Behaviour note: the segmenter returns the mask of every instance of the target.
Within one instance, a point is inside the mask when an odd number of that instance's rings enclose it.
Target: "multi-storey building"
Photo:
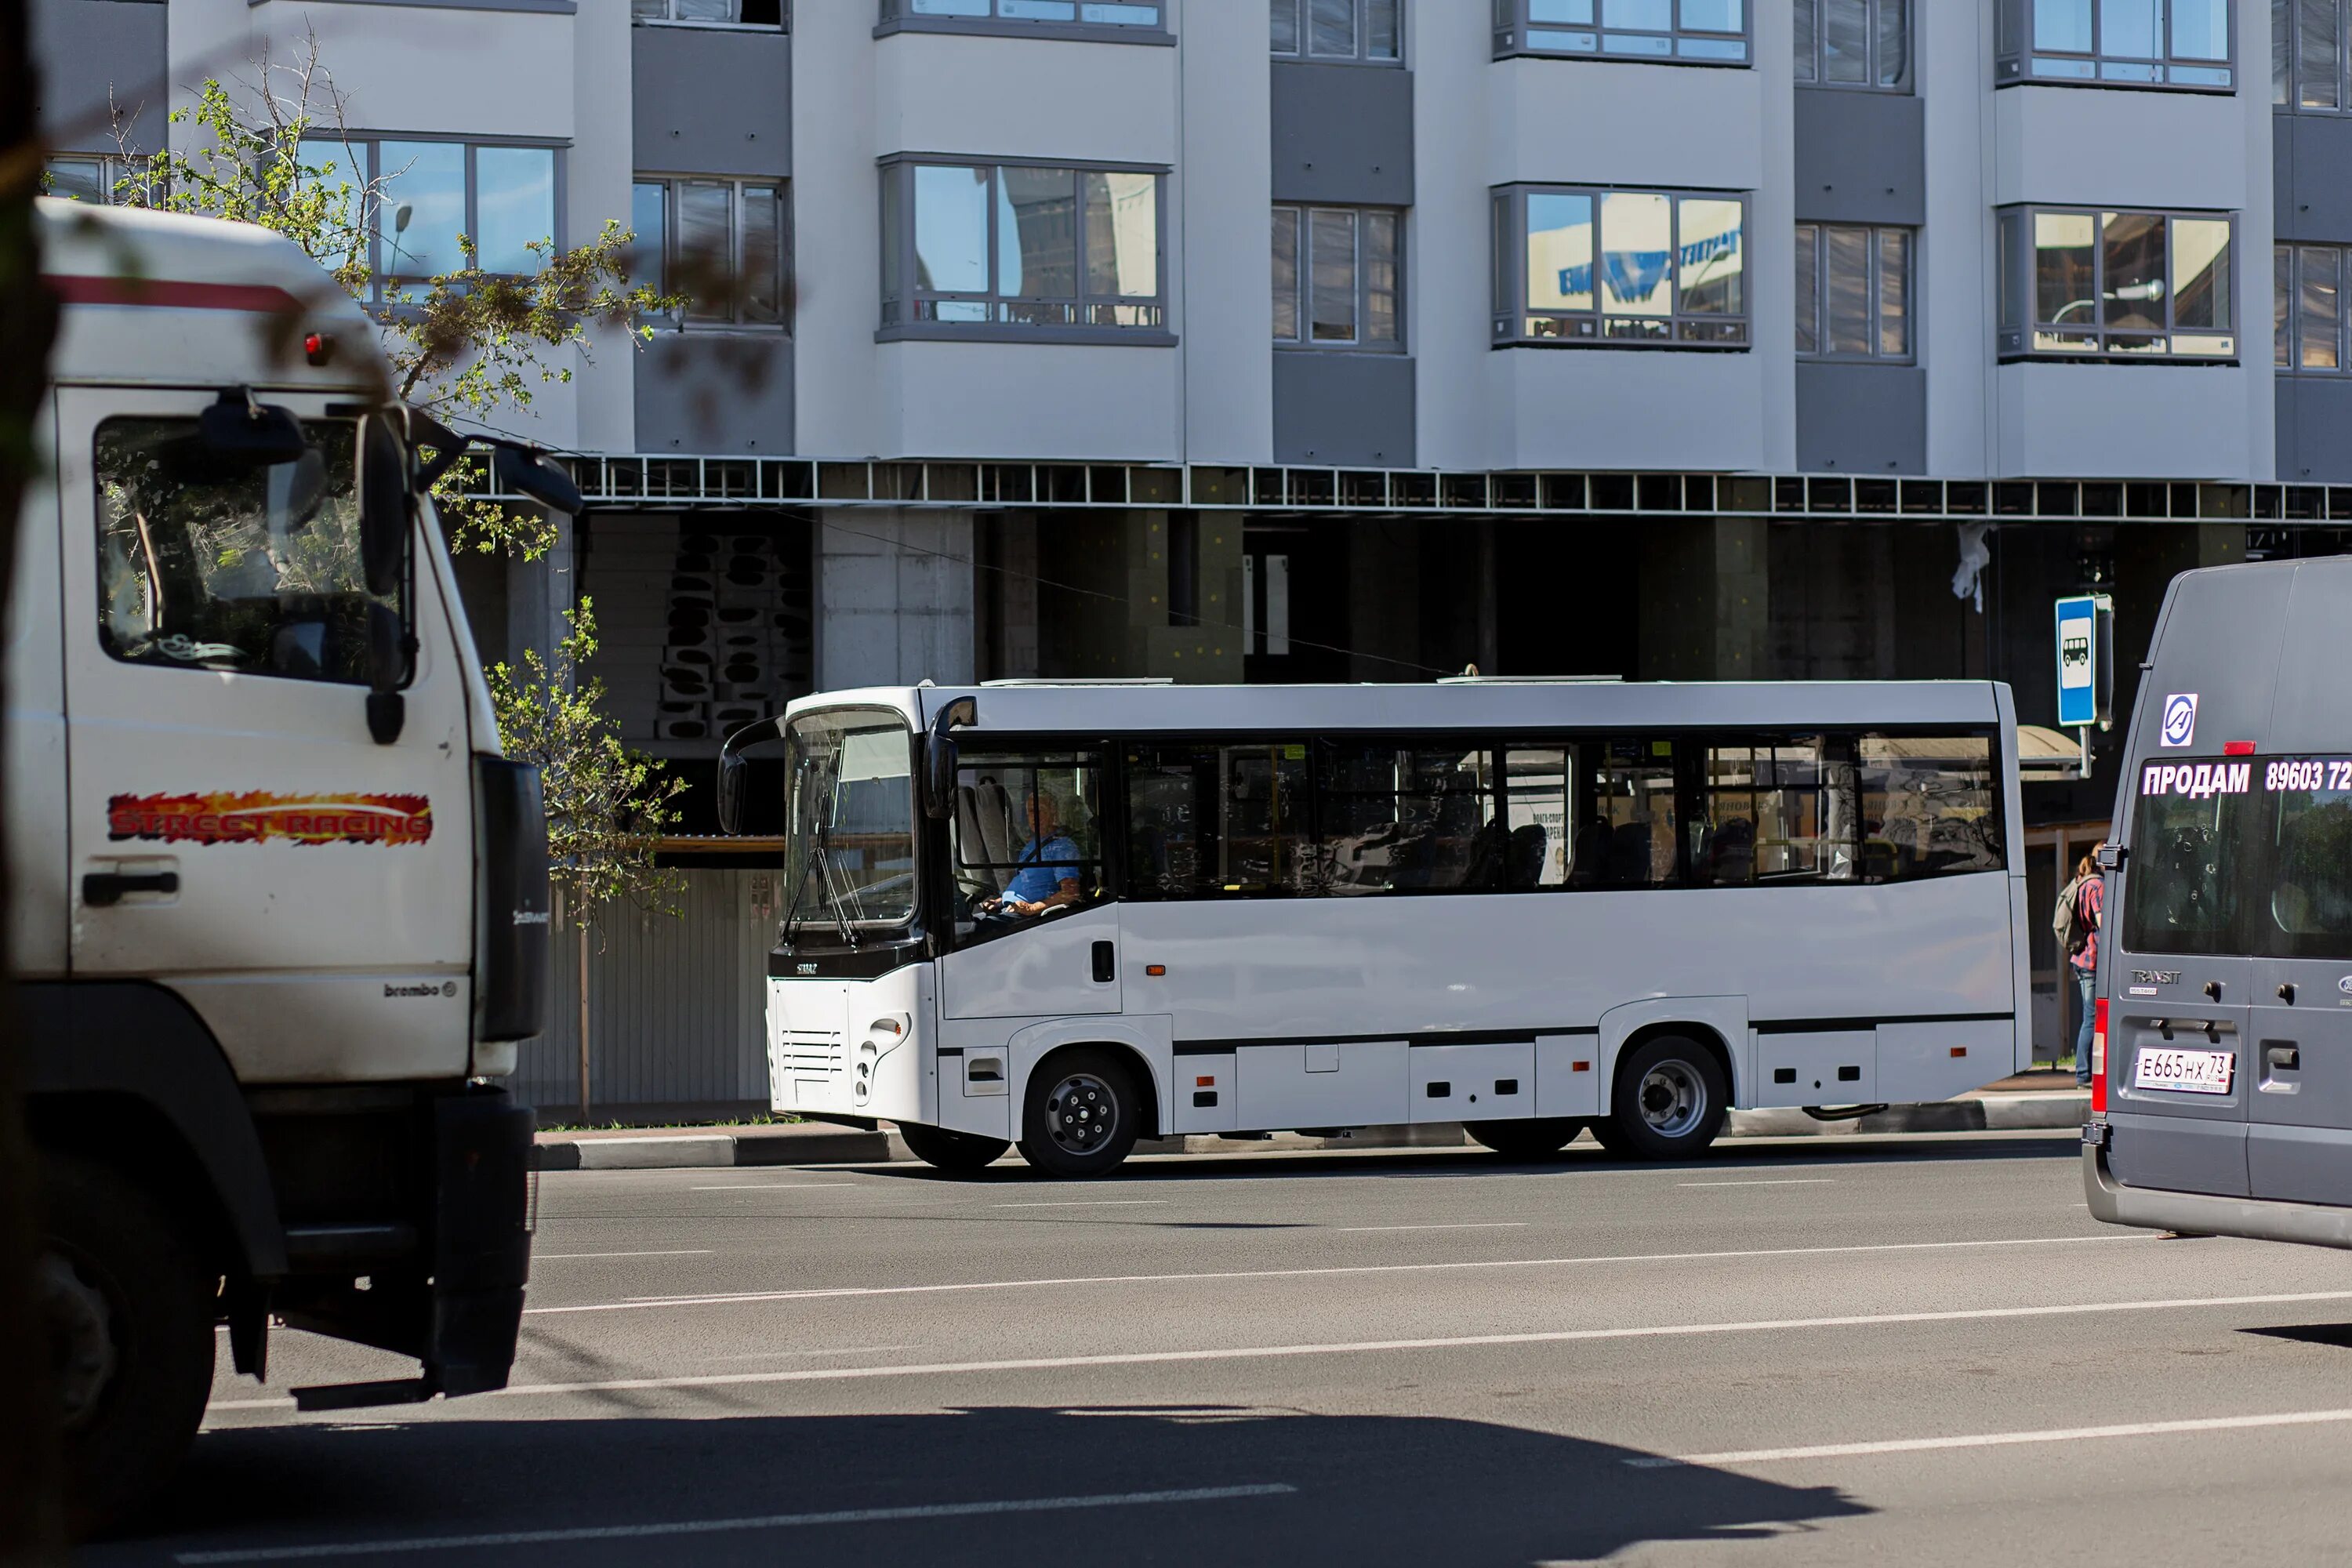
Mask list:
[[[723,257],[729,299],[658,322],[647,347],[611,334],[538,401],[525,433],[579,457],[592,508],[543,563],[468,562],[476,619],[491,648],[544,643],[554,609],[592,595],[607,634],[599,666],[631,738],[700,781],[726,729],[811,688],[977,677],[1156,675],[1191,680],[1422,679],[1459,670],[1664,678],[1988,675],[2014,681],[2028,720],[2051,715],[2052,598],[2090,586],[2116,594],[2125,685],[2172,573],[2246,554],[2335,549],[2352,517],[2352,350],[2341,296],[2352,261],[2352,0],[36,0],[61,183],[110,179],[109,103],[145,146],[203,77],[245,79],[310,32],[348,106],[341,157],[393,183],[412,215],[384,265],[427,272],[465,231],[493,250],[630,225],[647,268]],[[2113,772],[2082,786],[2032,785],[2039,821],[2104,818]]]

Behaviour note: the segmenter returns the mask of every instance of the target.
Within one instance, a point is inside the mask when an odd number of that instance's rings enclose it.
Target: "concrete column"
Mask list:
[[[1770,670],[1769,572],[1766,548],[1769,524],[1760,520],[1648,520],[1638,525],[1644,530],[1642,566],[1643,605],[1639,679],[1767,679]]]
[[[1348,645],[1351,650],[1348,678],[1357,681],[1393,683],[1425,679],[1421,649],[1421,526],[1416,521],[1372,519],[1350,523],[1349,548]]]
[[[486,665],[504,661],[519,667],[524,650],[536,648],[550,659],[568,630],[563,615],[574,606],[577,590],[577,521],[560,513],[554,519],[557,541],[535,562],[509,556],[505,575],[505,610],[502,633],[497,646],[480,639],[478,649]]]
[[[865,686],[912,685],[928,679],[942,685],[970,683],[974,678],[973,525],[969,512],[882,509],[829,509],[819,511],[816,679],[820,689],[836,690]]]

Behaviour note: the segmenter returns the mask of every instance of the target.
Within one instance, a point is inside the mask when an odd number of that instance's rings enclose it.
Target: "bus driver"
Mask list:
[[[1077,844],[1061,830],[1059,802],[1047,790],[1033,789],[1026,799],[1031,836],[1017,858],[1019,869],[1000,896],[979,901],[977,911],[985,918],[1039,917],[1051,908],[1079,903],[1084,899],[1079,877],[1083,859]]]

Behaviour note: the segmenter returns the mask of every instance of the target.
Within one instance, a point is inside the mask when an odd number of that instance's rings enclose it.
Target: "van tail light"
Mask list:
[[[2095,1114],[2104,1114],[2107,1109],[2108,1070],[2107,1041],[2108,1037],[2108,1000],[2103,996],[2095,1000],[2092,1042],[2091,1110]]]

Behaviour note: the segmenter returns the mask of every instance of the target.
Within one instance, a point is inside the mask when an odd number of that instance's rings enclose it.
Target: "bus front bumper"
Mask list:
[[[2224,1236],[2352,1249],[2352,1208],[2128,1186],[2116,1182],[2108,1167],[2106,1148],[2086,1137],[2082,1152],[2084,1190],[2092,1216],[2109,1224],[2195,1235]]]

